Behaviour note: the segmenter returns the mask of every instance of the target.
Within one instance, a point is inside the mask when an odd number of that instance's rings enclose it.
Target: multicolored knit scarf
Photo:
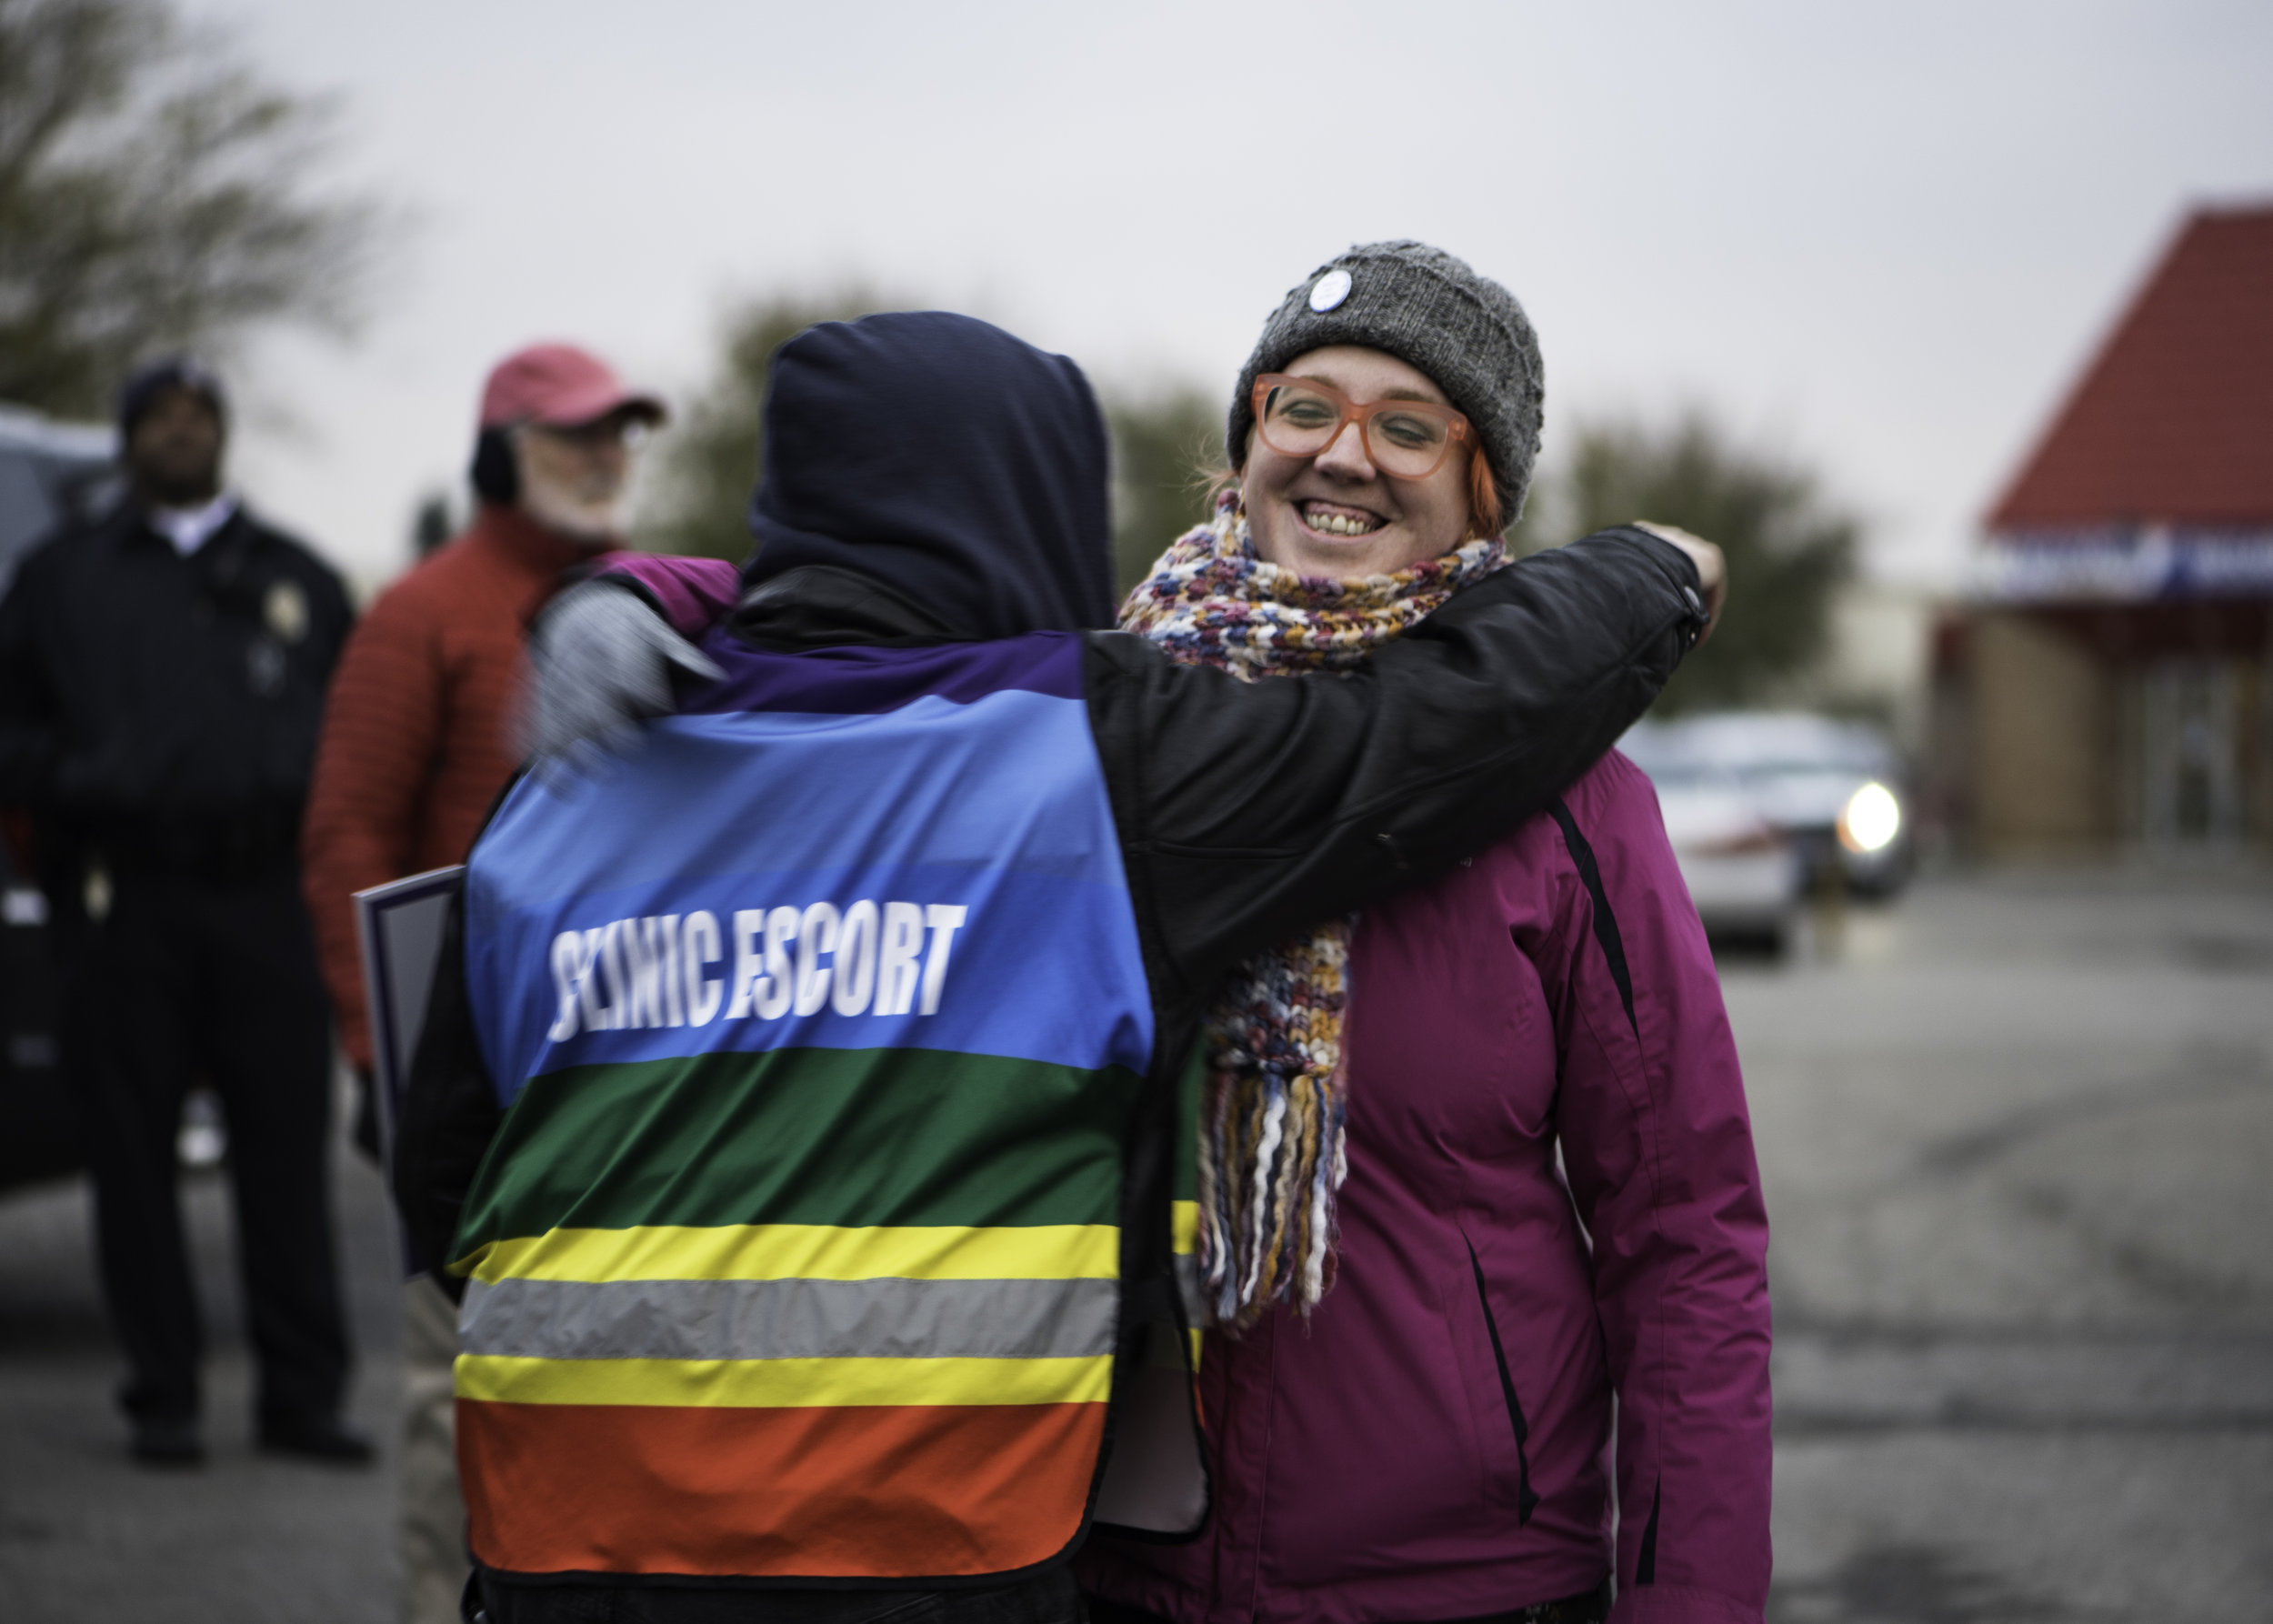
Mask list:
[[[1204,1038],[1208,1084],[1198,1129],[1199,1263],[1217,1325],[1237,1331],[1255,1324],[1275,1303],[1290,1303],[1306,1318],[1334,1282],[1337,1191],[1347,1174],[1342,1030],[1351,920],[1342,918],[1259,956],[1233,973],[1207,1019]],[[1120,626],[1157,644],[1177,661],[1221,667],[1242,678],[1347,669],[1507,560],[1498,539],[1469,542],[1454,552],[1394,574],[1346,581],[1304,576],[1256,557],[1236,492],[1224,495],[1212,522],[1177,540],[1123,605]]]

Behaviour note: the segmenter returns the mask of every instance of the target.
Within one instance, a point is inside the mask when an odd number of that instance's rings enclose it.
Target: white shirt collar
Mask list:
[[[233,492],[224,491],[204,505],[186,508],[152,506],[146,515],[151,527],[169,540],[182,556],[193,556],[209,538],[226,524],[238,509],[238,498]]]

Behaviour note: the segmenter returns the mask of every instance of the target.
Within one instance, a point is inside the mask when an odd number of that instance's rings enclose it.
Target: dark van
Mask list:
[[[47,948],[48,905],[31,871],[31,829],[21,810],[0,806],[0,1189],[74,1171],[80,1162],[76,1133],[58,1066],[55,982]],[[62,424],[18,408],[0,406],[0,596],[5,596],[23,555],[57,527],[96,516],[121,495],[110,428]]]

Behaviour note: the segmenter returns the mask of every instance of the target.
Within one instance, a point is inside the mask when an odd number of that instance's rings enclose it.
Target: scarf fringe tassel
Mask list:
[[[1333,1197],[1347,1178],[1344,1092],[1339,1065],[1327,1074],[1216,1070],[1211,1076],[1198,1148],[1199,1263],[1207,1302],[1218,1328],[1238,1331],[1250,1328],[1276,1305],[1290,1306],[1306,1319],[1333,1285],[1337,1233]]]

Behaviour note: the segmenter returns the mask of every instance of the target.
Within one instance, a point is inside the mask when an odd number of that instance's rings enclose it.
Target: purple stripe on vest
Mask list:
[[[788,655],[756,650],[720,627],[703,641],[704,651],[726,671],[724,679],[687,689],[680,706],[681,715],[759,710],[837,715],[881,714],[930,695],[965,705],[1005,690],[1023,690],[1075,700],[1082,699],[1080,640],[1074,633],[1038,632],[1016,638],[901,648],[841,647]]]

